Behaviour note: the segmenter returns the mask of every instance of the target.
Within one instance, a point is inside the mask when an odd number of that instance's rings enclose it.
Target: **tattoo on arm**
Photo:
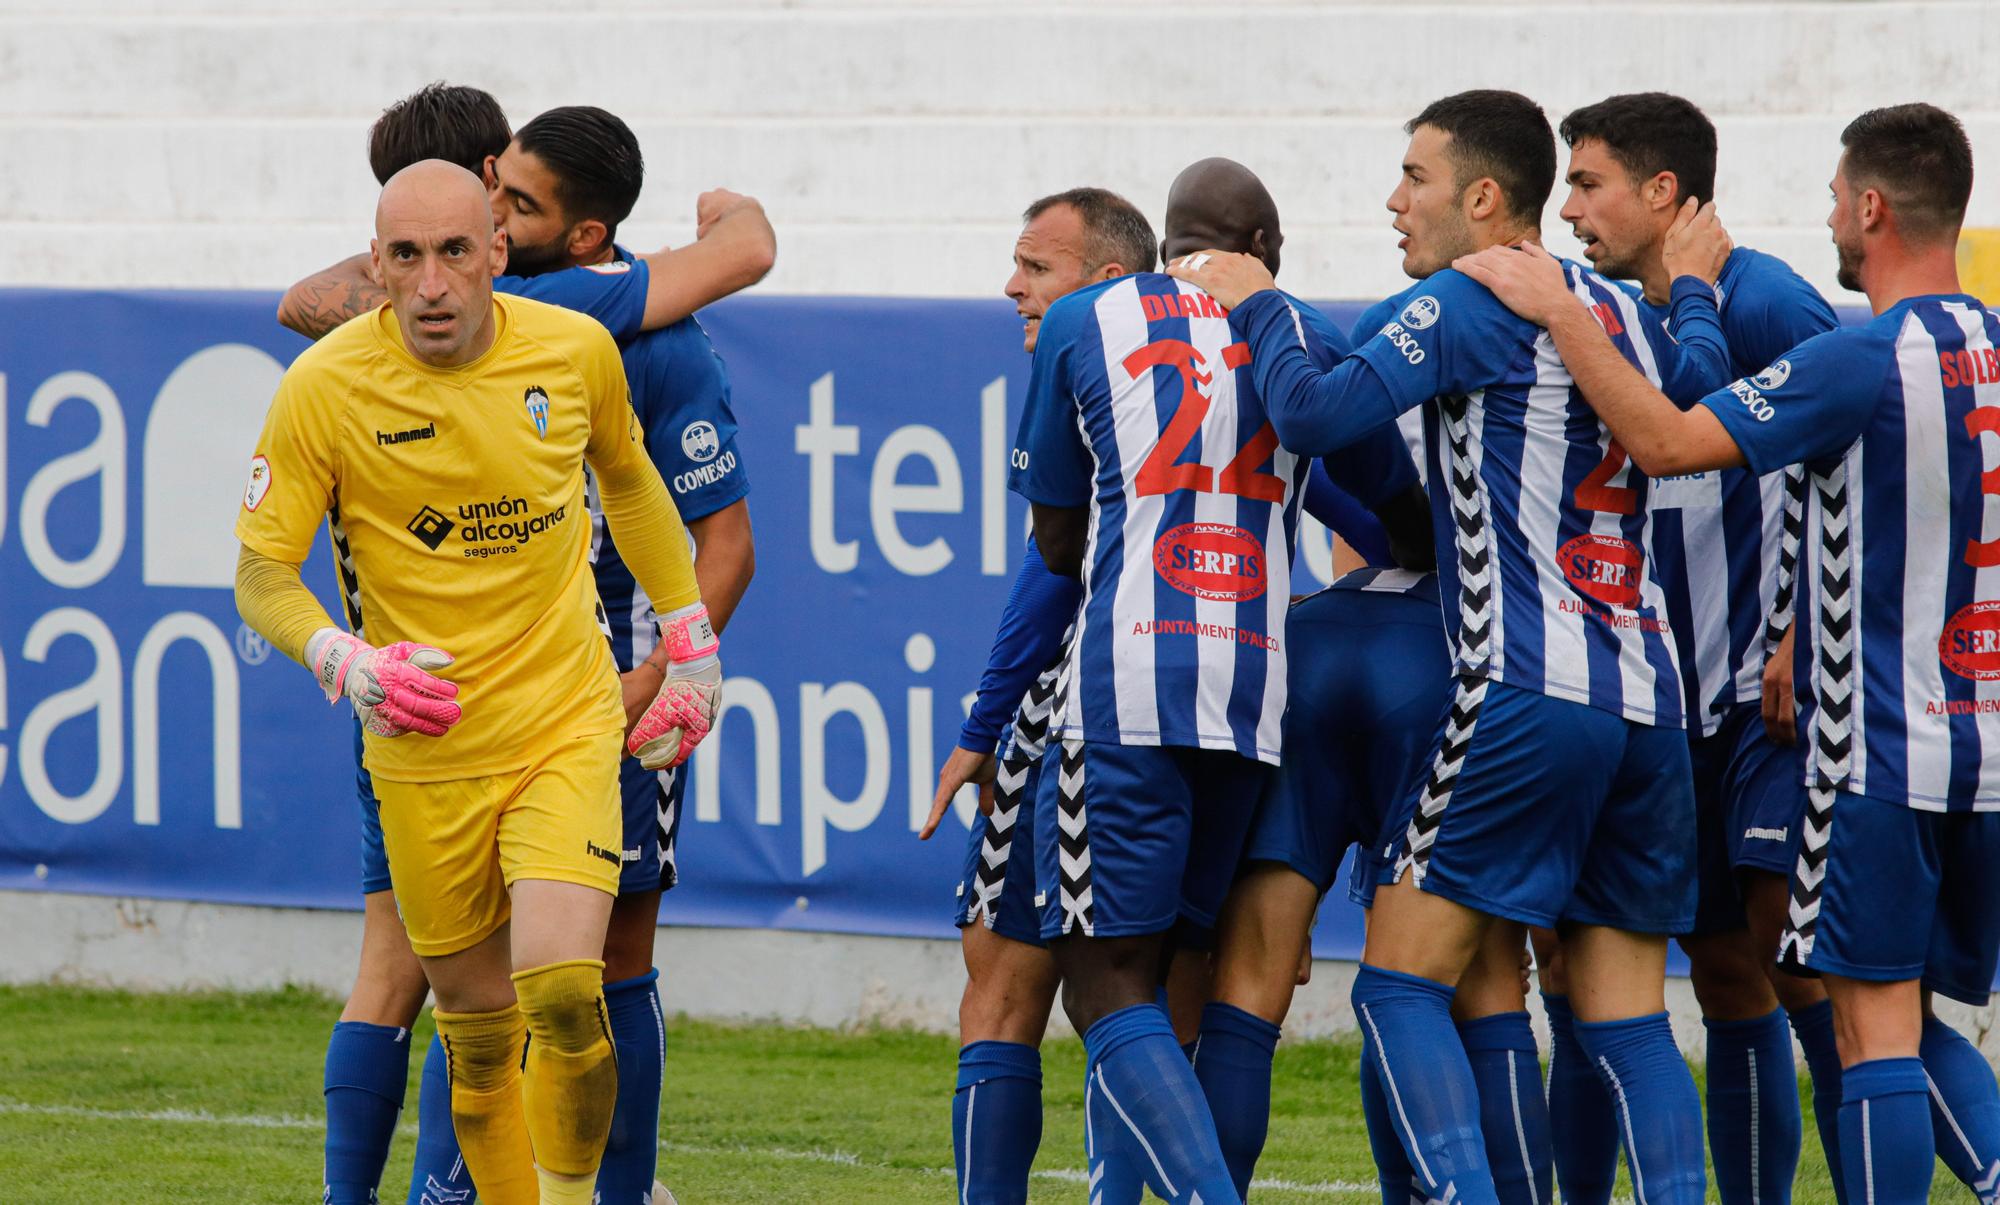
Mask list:
[[[280,308],[279,319],[283,325],[311,339],[317,340],[348,320],[377,307],[387,299],[386,291],[371,281],[337,270],[329,270],[308,278],[291,287]]]

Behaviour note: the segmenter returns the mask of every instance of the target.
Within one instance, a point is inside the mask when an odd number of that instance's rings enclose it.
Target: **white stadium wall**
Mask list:
[[[1087,182],[1124,192],[1157,220],[1174,170],[1199,156],[1229,154],[1263,174],[1287,218],[1286,285],[1305,297],[1375,298],[1403,284],[1381,201],[1394,183],[1403,121],[1436,95],[1472,85],[1518,88],[1538,98],[1553,116],[1616,91],[1665,88],[1702,103],[1721,130],[1720,201],[1738,240],[1783,255],[1832,295],[1826,185],[1843,122],[1866,107],[1922,97],[1959,112],[1979,149],[2000,148],[1992,65],[2000,56],[2000,5],[1951,3],[1332,4],[1121,2],[1022,5],[987,1],[752,0],[693,4],[520,0],[414,6],[369,1],[333,6],[296,0],[0,0],[0,283],[274,288],[365,244],[375,189],[363,156],[366,125],[386,102],[438,77],[490,88],[517,123],[554,104],[599,103],[632,122],[648,155],[650,183],[625,236],[638,246],[690,238],[693,195],[718,183],[761,196],[780,232],[779,264],[765,287],[775,292],[967,296],[998,293],[1019,209],[1034,196]],[[1976,190],[1972,225],[2000,225],[2000,190]],[[1551,243],[1574,249],[1550,211]]]

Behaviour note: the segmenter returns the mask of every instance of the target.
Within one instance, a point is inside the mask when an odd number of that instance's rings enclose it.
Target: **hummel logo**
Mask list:
[[[622,865],[621,851],[604,849],[587,840],[586,845],[588,855],[608,861],[615,866]]]
[[[407,528],[420,542],[433,551],[437,550],[453,529],[453,522],[446,516],[427,505],[408,523]]]
[[[381,446],[390,446],[436,438],[435,421],[423,427],[390,433],[376,431],[377,442]]]

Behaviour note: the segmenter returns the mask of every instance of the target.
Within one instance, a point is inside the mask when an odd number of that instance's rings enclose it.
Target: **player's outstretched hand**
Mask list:
[[[1696,198],[1690,197],[1684,203],[1664,237],[1662,252],[1664,265],[1670,280],[1682,276],[1694,276],[1711,285],[1715,284],[1733,248],[1733,242],[1719,220],[1713,201],[1698,205]]]
[[[1561,263],[1538,244],[1529,243],[1518,246],[1493,246],[1455,260],[1452,267],[1487,288],[1515,314],[1540,326],[1548,326],[1552,316],[1563,307],[1580,304],[1572,292]]]
[[[1274,279],[1263,261],[1252,255],[1209,250],[1182,257],[1168,266],[1168,274],[1196,285],[1211,295],[1226,309],[1233,309],[1253,294],[1275,287]]]
[[[1794,630],[1788,631],[1767,661],[1762,678],[1762,716],[1768,738],[1782,746],[1796,744],[1796,708],[1794,694]]]
[[[955,746],[940,773],[938,786],[930,814],[919,833],[920,840],[928,840],[937,829],[954,796],[967,783],[980,783],[980,811],[990,814],[992,803],[992,785],[998,764],[992,753],[979,753]]]
[[[436,647],[404,641],[378,649],[350,634],[330,627],[317,630],[306,642],[305,655],[330,703],[344,696],[350,700],[368,731],[381,737],[396,737],[412,732],[437,738],[460,720],[463,711],[455,701],[459,686],[433,675],[453,662],[451,655]]]
[[[679,767],[711,730],[719,702],[722,674],[719,659],[719,646],[706,607],[698,602],[661,620],[661,634],[668,653],[667,675],[658,693],[628,734],[627,749],[648,770]]]

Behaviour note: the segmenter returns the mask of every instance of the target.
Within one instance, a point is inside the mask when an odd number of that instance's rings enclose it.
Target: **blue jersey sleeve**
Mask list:
[[[1724,317],[1725,329],[1739,374],[1748,374],[1761,370],[1804,342],[1839,326],[1836,314],[1817,290],[1780,260],[1759,255],[1728,295]]]
[[[1307,481],[1304,505],[1307,512],[1351,547],[1371,565],[1393,566],[1386,529],[1380,521],[1356,499],[1333,482],[1322,463],[1315,462]]]
[[[1410,291],[1401,309],[1365,340],[1358,341],[1352,360],[1370,365],[1382,383],[1397,415],[1433,398],[1474,392],[1504,378],[1513,362],[1533,344],[1539,330],[1512,313],[1482,285],[1449,268],[1428,278],[1420,288]]]
[[[1027,397],[1010,462],[1009,487],[1031,502],[1060,507],[1082,507],[1091,500],[1093,489],[1092,460],[1078,421],[1078,406],[1072,386],[1071,363],[1074,346],[1092,310],[1068,297],[1060,300],[1042,317],[1031,367]]]
[[[649,280],[649,267],[643,260],[615,260],[609,262],[554,271],[530,277],[503,276],[494,280],[496,290],[588,314],[604,326],[622,346],[642,331]]]
[[[1668,338],[1652,341],[1661,376],[1663,392],[1677,404],[1686,407],[1729,382],[1735,375],[1730,348],[1726,341],[1713,287],[1696,277],[1683,275],[1672,282],[1666,321]]]
[[[634,409],[644,429],[646,446],[684,520],[696,520],[721,510],[746,496],[751,488],[737,445],[738,428],[731,406],[730,388],[725,366],[697,320],[690,318],[645,335],[627,347],[624,356]]]
[[[1229,320],[1238,338],[1251,347],[1251,370],[1268,417],[1285,448],[1304,455],[1322,455],[1355,441],[1368,432],[1392,422],[1398,412],[1395,401],[1371,369],[1351,357],[1323,369],[1314,363],[1314,344],[1296,307],[1275,289],[1254,294],[1229,314]]]
[[[1810,463],[1838,455],[1861,436],[1883,394],[1885,382],[1893,367],[1893,348],[1870,327],[1826,332],[1797,347],[1756,375],[1738,380],[1700,400],[1719,418],[1753,470],[1761,476],[1794,463]]]
[[[1008,722],[1036,677],[1053,663],[1061,650],[1061,639],[1082,600],[1082,580],[1058,575],[1047,568],[1031,535],[1005,607],[972,708],[959,736],[959,747],[978,753],[993,753]]]

